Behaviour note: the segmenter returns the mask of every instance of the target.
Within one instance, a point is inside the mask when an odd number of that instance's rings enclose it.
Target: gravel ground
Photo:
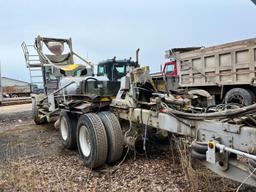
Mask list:
[[[187,150],[177,149],[173,143],[168,151],[164,151],[154,150],[148,153],[148,157],[141,155],[137,155],[135,159],[133,153],[129,154],[124,162],[120,165],[106,166],[93,171],[85,167],[79,157],[77,150],[70,151],[63,148],[60,142],[58,131],[51,125],[38,126],[33,123],[31,116],[30,105],[20,106],[6,108],[0,107],[0,187],[0,191],[142,191],[227,191],[235,191],[239,184],[220,177],[200,166],[194,170],[191,165],[188,159]],[[256,190],[244,185],[240,191],[254,191]]]

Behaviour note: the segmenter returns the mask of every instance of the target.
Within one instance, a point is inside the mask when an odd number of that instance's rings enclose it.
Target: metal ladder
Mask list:
[[[31,91],[34,92],[33,87],[34,86],[36,85],[41,87],[42,89],[44,84],[43,80],[42,65],[39,59],[39,56],[34,46],[35,45],[27,45],[24,41],[21,45],[24,55],[26,63],[26,65],[29,70],[31,86]],[[31,54],[32,53],[34,54]]]

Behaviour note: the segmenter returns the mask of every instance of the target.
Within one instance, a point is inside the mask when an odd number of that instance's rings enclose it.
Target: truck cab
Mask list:
[[[136,63],[137,62],[131,61],[131,59],[127,60],[126,59],[122,60],[116,60],[114,57],[113,59],[109,59],[101,62],[98,64],[97,71],[97,76],[105,76],[107,77],[109,81],[118,81],[129,72],[134,68],[136,67]]]
[[[171,60],[173,61],[169,61],[165,63],[164,62],[163,72],[165,73],[166,77],[177,77],[177,65],[176,60]]]

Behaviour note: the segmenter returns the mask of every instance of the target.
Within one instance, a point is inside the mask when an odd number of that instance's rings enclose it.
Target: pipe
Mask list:
[[[136,67],[140,67],[139,62],[139,53],[140,49],[139,47],[136,51]]]
[[[256,156],[251,154],[240,151],[226,146],[222,144],[216,143],[216,146],[220,151],[221,152],[225,151],[233,153],[241,156],[246,157],[250,159],[252,159],[256,161]]]

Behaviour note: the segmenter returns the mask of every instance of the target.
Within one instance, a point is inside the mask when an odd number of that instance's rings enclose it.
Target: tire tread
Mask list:
[[[104,111],[106,112],[102,112],[98,113],[98,114],[102,121],[105,127],[108,138],[108,152],[107,163],[113,163],[121,158],[123,151],[123,146],[124,140],[122,131],[121,126],[118,119],[113,113]]]

